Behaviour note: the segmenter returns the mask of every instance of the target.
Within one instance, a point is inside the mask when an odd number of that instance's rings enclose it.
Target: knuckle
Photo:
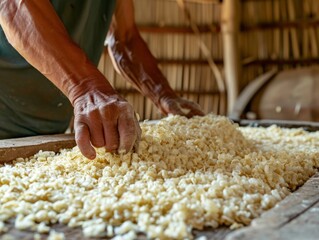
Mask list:
[[[91,139],[91,142],[93,146],[99,148],[104,146],[104,141],[99,140],[95,139]]]
[[[84,126],[81,124],[75,124],[74,128],[75,130],[75,136],[78,137],[80,136],[78,135],[81,135],[84,129]]]

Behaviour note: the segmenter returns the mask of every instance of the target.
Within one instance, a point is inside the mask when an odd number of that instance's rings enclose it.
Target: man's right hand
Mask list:
[[[52,5],[49,1],[43,1],[31,0],[27,1],[15,0],[1,0],[0,9],[0,24],[10,44],[34,67],[44,75],[67,96],[74,107],[74,128],[76,137],[76,141],[83,155],[91,159],[95,157],[96,153],[93,147],[104,147],[109,151],[119,151],[121,150],[130,151],[138,141],[141,131],[131,105],[119,97],[114,90],[94,64],[90,62],[84,51],[72,40]]]
[[[138,143],[141,134],[141,130],[132,107],[128,102],[117,95],[113,95],[109,96],[97,90],[90,90],[78,98],[73,102],[74,108],[74,126],[76,143],[84,156],[90,159],[94,159],[96,156],[93,146],[98,148],[105,147],[107,151],[119,153],[123,151],[128,152],[132,150]]]

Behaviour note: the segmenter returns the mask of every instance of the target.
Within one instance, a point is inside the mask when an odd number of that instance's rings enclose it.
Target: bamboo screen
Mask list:
[[[192,21],[196,23],[200,32],[200,36],[196,35],[191,29],[183,11],[174,0],[135,0],[135,11],[136,21],[143,37],[153,54],[158,60],[159,66],[173,88],[181,96],[199,103],[206,113],[212,112],[223,115],[227,114],[226,94],[219,92],[215,76],[207,62],[207,58],[203,54],[199,47],[199,41],[210,49],[211,56],[222,72],[223,70],[223,44],[220,24],[222,4],[215,1],[186,1],[186,7],[190,12]],[[241,90],[259,75],[273,67],[281,69],[292,68],[319,63],[319,0],[240,0],[240,7],[241,18],[238,44],[241,60],[238,64],[242,67],[239,86]],[[105,75],[118,92],[128,100],[143,119],[157,119],[162,117],[153,104],[134,89],[116,73],[106,52],[100,60],[99,68]]]
[[[249,1],[247,0],[242,2],[241,31],[241,42],[240,46],[242,59],[244,60],[242,80],[240,84],[242,88],[257,76],[269,69],[275,67],[279,69],[295,68],[307,65],[319,64],[319,0],[293,0]]]

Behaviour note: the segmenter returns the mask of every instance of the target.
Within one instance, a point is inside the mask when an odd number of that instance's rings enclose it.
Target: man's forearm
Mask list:
[[[0,4],[0,23],[10,44],[32,65],[56,85],[62,92],[67,95],[72,103],[78,97],[82,94],[81,89],[89,90],[93,86],[101,85],[101,89],[112,92],[112,87],[106,81],[104,77],[88,59],[83,51],[72,41],[62,23],[48,0],[31,0],[27,1],[17,0],[2,0]]]
[[[130,82],[144,95],[148,97],[157,105],[159,105],[160,98],[165,96],[176,97],[175,93],[170,86],[166,78],[157,66],[157,61],[151,53],[146,44],[136,29],[132,30],[129,35],[124,38],[119,36],[114,26],[112,26],[108,35],[108,47],[110,55],[119,72],[124,78]]]
[[[123,75],[125,79],[129,81],[144,95],[150,98],[160,110],[164,114],[177,114],[189,117],[204,114],[198,105],[182,98],[177,95],[170,86],[166,78],[157,66],[157,62],[151,53],[146,44],[140,35],[136,26],[134,16],[134,6],[132,0],[117,0],[117,4],[107,39],[109,52],[114,64],[119,72]]]

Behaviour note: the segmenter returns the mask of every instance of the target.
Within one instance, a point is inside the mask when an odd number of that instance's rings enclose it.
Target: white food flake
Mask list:
[[[4,222],[0,221],[0,234],[3,233],[7,232],[8,230],[8,228],[6,227]]]
[[[50,232],[47,240],[65,240],[65,237],[63,233],[56,232],[55,230],[51,230]]]

